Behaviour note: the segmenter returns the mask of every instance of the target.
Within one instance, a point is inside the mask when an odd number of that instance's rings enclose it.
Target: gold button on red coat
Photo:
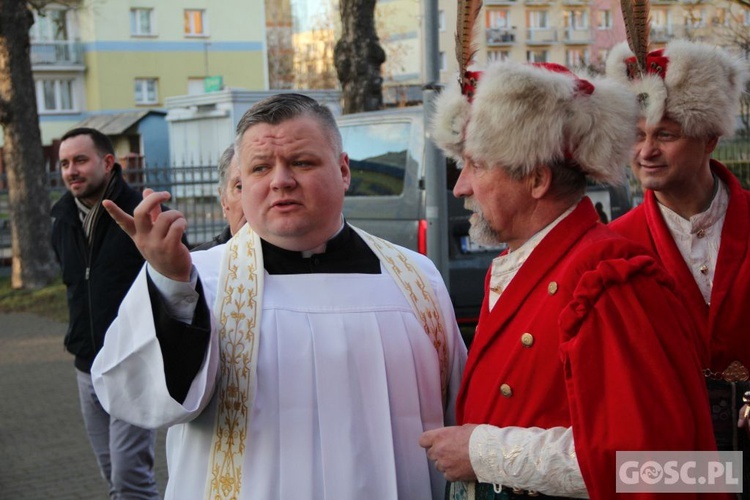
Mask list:
[[[503,396],[507,397],[511,397],[513,392],[512,391],[511,387],[507,384],[502,384],[500,388],[500,391]]]
[[[521,337],[521,342],[523,346],[528,348],[532,346],[535,340],[532,334],[528,333],[524,333]]]
[[[548,287],[548,291],[549,295],[553,295],[557,293],[558,289],[558,284],[554,281],[553,281],[549,283]]]

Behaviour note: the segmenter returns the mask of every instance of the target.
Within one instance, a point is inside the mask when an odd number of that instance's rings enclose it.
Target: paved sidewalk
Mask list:
[[[108,498],[106,484],[100,475],[84,430],[79,408],[76,382],[72,356],[65,351],[62,344],[66,325],[33,314],[0,314],[0,500],[104,500]],[[166,462],[164,454],[164,431],[158,431],[156,464],[159,487],[163,494],[166,483]]]

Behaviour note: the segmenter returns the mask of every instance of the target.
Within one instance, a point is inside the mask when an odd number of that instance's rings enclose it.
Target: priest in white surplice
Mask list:
[[[187,223],[178,211],[161,212],[159,206],[170,194],[147,191],[132,218],[108,202],[105,207],[135,241],[148,263],[125,298],[92,370],[95,388],[105,408],[114,416],[145,427],[168,427],[167,452],[169,471],[167,499],[398,499],[411,500],[444,498],[444,482],[417,443],[424,430],[453,424],[455,399],[466,355],[447,291],[435,266],[425,257],[371,236],[343,222],[343,199],[350,180],[349,165],[335,121],[327,108],[300,94],[282,94],[255,104],[238,123],[236,147],[242,173],[242,204],[248,222],[228,244],[192,254],[179,242]]]

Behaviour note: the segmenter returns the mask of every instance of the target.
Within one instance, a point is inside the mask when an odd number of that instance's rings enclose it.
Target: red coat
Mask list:
[[[750,370],[750,192],[743,190],[740,183],[723,164],[711,160],[711,170],[729,187],[729,203],[723,228],[709,307],[706,303],[689,269],[677,247],[662,216],[653,192],[646,190],[644,203],[611,223],[610,227],[626,237],[644,245],[656,256],[675,280],[692,317],[701,330],[702,336],[710,352],[710,361],[707,367],[720,374],[735,359]]]
[[[590,200],[586,198],[541,241],[489,313],[486,296],[475,337],[470,349],[457,404],[458,422],[527,427],[572,427],[578,462],[591,498],[614,498],[616,483],[616,450],[715,450],[706,392],[697,348],[696,331],[670,287],[671,279],[641,247],[624,239],[602,225]],[[527,333],[534,337],[530,347],[525,346],[521,336]]]

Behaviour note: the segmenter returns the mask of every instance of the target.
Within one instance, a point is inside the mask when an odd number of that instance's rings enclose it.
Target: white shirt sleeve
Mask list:
[[[147,264],[147,272],[152,282],[160,294],[167,311],[172,317],[184,323],[191,324],[199,298],[199,294],[195,291],[198,275],[194,265],[192,268],[189,282],[184,282],[173,280],[163,275]]]
[[[589,498],[576,457],[572,428],[556,427],[550,429],[511,427],[497,427],[489,425],[478,425],[470,436],[470,460],[479,482],[494,484],[497,491],[503,486],[539,492],[547,495]]]

